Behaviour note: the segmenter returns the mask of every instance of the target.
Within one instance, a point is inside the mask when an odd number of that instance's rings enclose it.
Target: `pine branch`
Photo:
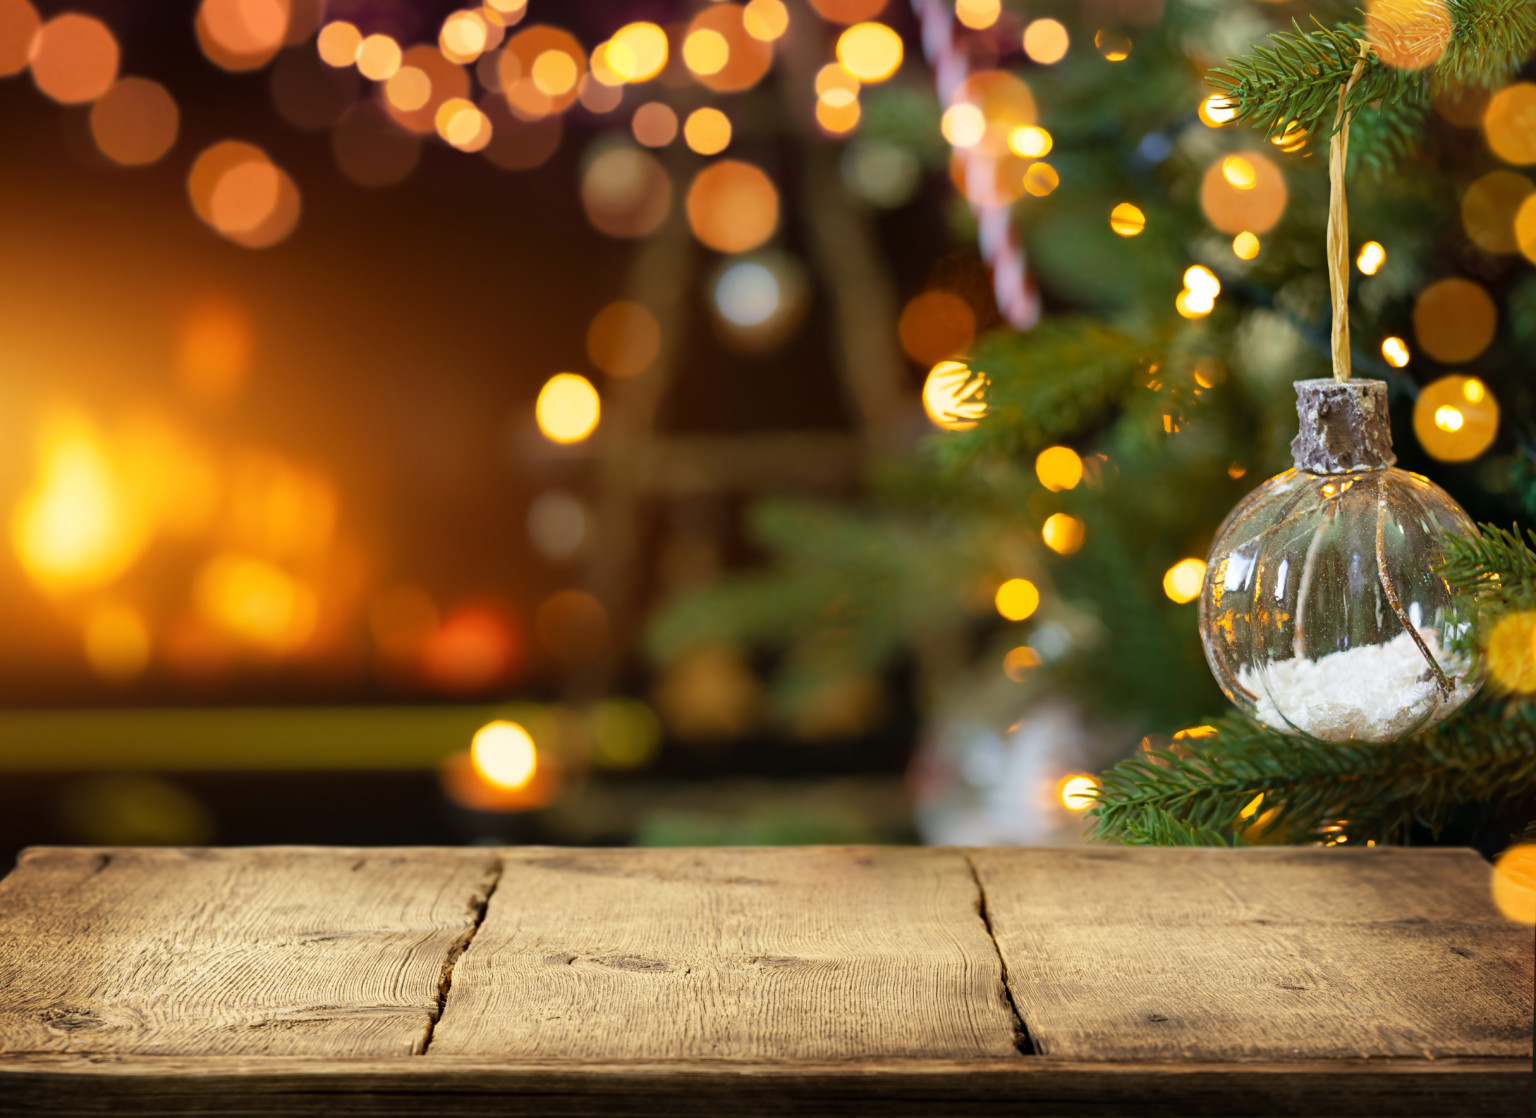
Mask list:
[[[1468,599],[1481,614],[1499,615],[1512,610],[1536,608],[1536,552],[1521,538],[1518,528],[1506,529],[1484,524],[1480,526],[1481,537],[1451,537],[1446,540],[1446,558],[1437,569],[1455,595]],[[1531,543],[1536,545],[1536,532],[1527,531]]]
[[[1491,89],[1500,86],[1517,72],[1536,47],[1536,4],[1529,0],[1449,0],[1454,35],[1445,53],[1434,68],[1436,84],[1478,86]]]
[[[1496,806],[1536,785],[1536,704],[1482,704],[1475,713],[1457,717],[1416,737],[1388,744],[1342,743],[1324,745],[1287,735],[1235,715],[1217,721],[1218,735],[1200,740],[1205,750],[1185,757],[1163,750],[1124,761],[1105,774],[1092,815],[1094,836],[1131,843],[1171,841],[1182,845],[1237,841],[1250,825],[1243,813],[1261,793],[1264,797],[1253,814],[1263,832],[1293,841],[1337,841],[1340,833],[1354,843],[1399,841],[1415,822],[1437,833],[1458,806],[1472,801]]]

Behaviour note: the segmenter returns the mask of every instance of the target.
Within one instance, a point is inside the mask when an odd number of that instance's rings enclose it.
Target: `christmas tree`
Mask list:
[[[924,400],[940,431],[912,458],[889,462],[862,509],[772,503],[755,516],[768,567],[681,602],[656,625],[652,644],[663,657],[707,638],[781,647],[780,695],[789,710],[842,679],[904,661],[912,665],[931,726],[966,719],[1000,724],[1068,700],[1108,752],[1140,737],[1142,747],[1103,776],[1090,812],[1096,836],[1136,843],[1385,842],[1495,826],[1501,845],[1529,814],[1536,780],[1536,557],[1527,526],[1536,512],[1536,450],[1524,366],[1536,333],[1536,187],[1517,168],[1536,163],[1536,84],[1521,79],[1536,44],[1536,4],[1503,0],[1374,4],[1368,14],[1318,11],[1281,29],[1258,9],[1185,2],[1123,6],[1120,27],[1048,22],[1094,50],[1026,49],[1016,70],[1035,118],[977,90],[975,75],[926,104],[906,89],[869,97],[865,133],[948,168],[972,206],[955,210],[958,230],[979,235],[998,274],[1006,263],[987,213],[1008,206],[1044,310],[1037,325],[1017,283],[996,275],[1001,325],[931,372]],[[1435,728],[1385,744],[1319,742],[1229,713],[1202,660],[1195,604],[1216,526],[1253,484],[1285,468],[1296,423],[1292,381],[1329,375],[1331,312],[1326,260],[1330,139],[1347,125],[1348,228],[1359,250],[1346,274],[1353,370],[1388,383],[1400,465],[1438,480],[1483,524],[1481,538],[1452,544],[1439,574],[1476,621],[1465,642],[1491,677],[1479,698]],[[1007,149],[982,159],[993,127],[1001,126]]]

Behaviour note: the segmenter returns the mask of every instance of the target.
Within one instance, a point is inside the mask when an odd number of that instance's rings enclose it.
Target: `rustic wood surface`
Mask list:
[[[626,850],[508,854],[486,921],[455,971],[451,997],[429,1054],[583,1059],[746,1058],[809,1059],[902,1056],[976,1058],[1014,1055],[1016,1018],[1006,1000],[996,948],[980,915],[980,892],[964,855],[952,850],[887,848],[794,848],[778,850]]]
[[[0,1052],[383,1056],[419,1053],[440,1010],[439,994],[447,966],[475,928],[499,859],[484,852],[371,850],[40,850],[24,853],[16,870],[0,884]]]
[[[1530,931],[1502,918],[1490,901],[1487,865],[1471,850],[1262,848],[1255,850],[1090,848],[1053,850],[979,850],[972,853],[1015,1000],[1038,1053],[1079,1059],[1524,1056],[1532,1053],[1532,940]]]
[[[935,850],[854,847],[751,850],[380,850],[272,848],[247,850],[33,850],[0,886],[0,1114],[724,1114],[1079,1115],[1136,1112],[1141,1115],[1515,1115],[1530,1111],[1532,933],[1498,918],[1488,898],[1488,867],[1471,852],[1426,850]]]

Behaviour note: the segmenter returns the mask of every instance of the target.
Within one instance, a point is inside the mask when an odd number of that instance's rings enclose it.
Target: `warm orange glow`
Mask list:
[[[1261,241],[1252,232],[1242,231],[1235,236],[1232,243],[1232,250],[1235,256],[1243,260],[1250,260],[1256,257],[1261,248]]]
[[[690,186],[685,204],[690,224],[696,237],[705,245],[717,251],[734,254],[750,251],[765,243],[777,229],[779,214],[778,192],[766,174],[754,165],[735,160],[720,160],[701,170]]]
[[[177,341],[176,370],[183,386],[192,395],[203,402],[224,403],[237,396],[249,372],[253,357],[254,331],[249,316],[240,305],[221,299],[210,297],[193,306],[181,322]]]
[[[453,611],[430,637],[422,650],[421,667],[426,678],[435,688],[449,694],[466,695],[481,692],[505,680],[516,665],[519,648],[515,635],[499,611],[481,606],[468,606]]]
[[[1171,566],[1163,577],[1162,584],[1165,595],[1175,603],[1184,604],[1192,601],[1199,596],[1206,569],[1206,562],[1196,558],[1186,558]]]
[[[833,23],[850,24],[874,18],[886,7],[887,0],[811,0],[811,5],[821,17]]]
[[[1047,154],[1053,149],[1053,139],[1048,131],[1037,126],[1024,126],[1016,129],[1009,135],[1009,147],[1015,153],[1026,158],[1037,158]]]
[[[1251,151],[1224,157],[1213,162],[1205,173],[1201,187],[1201,204],[1207,218],[1216,229],[1231,235],[1247,231],[1259,236],[1277,225],[1286,207],[1288,196],[1284,178],[1277,164],[1265,154]]]
[[[993,26],[1001,15],[1001,0],[956,0],[955,7],[956,18],[963,26],[976,30],[984,30]]]
[[[1068,810],[1074,812],[1081,812],[1093,806],[1099,786],[1097,781],[1093,776],[1085,774],[1074,774],[1062,779],[1057,785],[1057,796],[1062,805]]]
[[[1462,462],[1477,458],[1489,448],[1498,432],[1500,411],[1498,402],[1482,381],[1461,375],[1443,376],[1423,387],[1414,405],[1413,424],[1415,434],[1426,452],[1439,461]]]
[[[766,42],[775,41],[784,35],[789,25],[789,13],[782,0],[750,0],[743,11],[743,25],[748,34],[755,39]]]
[[[1413,320],[1417,344],[1431,357],[1444,364],[1458,364],[1472,361],[1482,354],[1494,340],[1498,318],[1496,305],[1484,287],[1471,280],[1453,277],[1432,284],[1421,292],[1414,306]]]
[[[562,29],[544,25],[534,25],[524,29],[509,39],[500,54],[497,64],[497,73],[503,95],[515,115],[525,120],[536,120],[553,113],[562,112],[576,101],[587,67],[586,51],[574,35]],[[467,96],[467,91],[456,96]]]
[[[208,147],[195,161],[187,183],[197,215],[228,239],[247,248],[265,248],[278,243],[292,233],[300,217],[300,201],[297,188],[287,173],[276,167],[258,147],[234,141],[225,141]]]
[[[962,431],[974,428],[987,411],[984,399],[985,377],[973,376],[971,370],[960,361],[941,361],[931,369],[925,381],[922,397],[925,411],[935,425],[945,430]]]
[[[228,70],[250,69],[262,64],[281,47],[288,32],[291,15],[290,0],[202,0],[196,22],[200,40],[209,59]]]
[[[205,564],[197,577],[193,591],[198,610],[206,620],[240,640],[273,652],[289,651],[302,645],[313,631],[318,615],[318,604],[313,590],[273,563],[255,557],[229,553],[217,557]]]
[[[597,156],[587,167],[582,179],[581,196],[588,219],[595,228],[613,237],[635,237],[647,235],[657,229],[666,218],[672,204],[672,187],[670,177],[657,159],[647,152],[632,147],[615,147]]]
[[[1386,259],[1386,253],[1384,247],[1378,242],[1368,240],[1361,248],[1356,259],[1356,266],[1362,274],[1369,276],[1374,275],[1380,270]]]
[[[580,74],[576,61],[566,52],[558,50],[545,50],[535,58],[531,71],[532,82],[540,92],[552,98],[563,96],[573,90]]]
[[[86,658],[93,671],[103,679],[117,683],[127,682],[142,674],[148,664],[151,651],[151,634],[142,614],[131,606],[119,603],[101,605],[90,612],[85,623],[83,641]]]
[[[431,80],[424,71],[414,66],[404,65],[386,81],[385,95],[390,105],[404,112],[413,112],[425,106],[430,99],[432,90]]]
[[[1122,237],[1133,237],[1138,235],[1145,229],[1146,219],[1144,213],[1133,204],[1126,202],[1117,204],[1110,213],[1110,225],[1113,232]]]
[[[1032,61],[1042,65],[1052,65],[1065,57],[1070,45],[1070,38],[1065,26],[1055,19],[1044,18],[1032,21],[1024,30],[1022,43],[1025,53]]]
[[[1493,153],[1505,162],[1515,165],[1536,164],[1536,85],[1528,81],[1519,81],[1506,86],[1492,97],[1483,115],[1483,125],[1486,142]]]
[[[1033,582],[1020,578],[1014,578],[1003,582],[994,595],[994,604],[1000,616],[1010,621],[1022,621],[1034,614],[1040,603],[1040,594]]]
[[[637,108],[632,118],[631,127],[636,140],[644,146],[655,148],[667,146],[675,139],[678,131],[678,121],[675,111],[668,105],[660,101],[643,104]]]
[[[1055,492],[1073,489],[1081,482],[1084,472],[1082,459],[1074,450],[1065,446],[1052,446],[1041,451],[1036,458],[1035,469],[1038,480],[1048,490]]]
[[[77,13],[64,13],[43,24],[31,43],[30,66],[32,77],[39,90],[54,100],[64,104],[78,104],[93,101],[108,91],[117,77],[120,54],[117,42],[110,29],[100,20]]]
[[[865,83],[877,83],[887,80],[900,68],[903,58],[903,45],[900,36],[888,26],[877,21],[852,25],[840,34],[836,46],[836,56],[839,63],[851,74]]]
[[[1469,239],[1480,248],[1488,252],[1503,254],[1514,253],[1521,250],[1520,232],[1517,228],[1517,218],[1521,210],[1536,194],[1536,185],[1524,175],[1501,168],[1481,176],[1470,184],[1462,197],[1461,210],[1462,223]]]
[[[468,99],[470,91],[469,75],[464,68],[449,61],[434,45],[418,44],[404,51],[397,71],[386,80],[384,107],[390,119],[411,134],[430,135],[436,131],[436,113],[443,103],[454,98]],[[427,92],[426,98],[414,110],[394,102],[388,83],[408,69],[418,71],[426,81],[413,77],[405,78],[400,89],[406,103],[416,103],[423,89]],[[395,159],[382,159],[383,164],[398,166],[402,163],[400,152],[412,152],[416,148],[378,136],[370,146],[378,151],[395,153]],[[360,114],[363,106],[355,106],[351,113]],[[533,89],[531,79],[526,86]],[[409,166],[414,166],[414,159],[410,159]]]
[[[1536,844],[1513,845],[1497,857],[1492,873],[1491,892],[1495,904],[1507,919],[1526,925],[1536,925]]]
[[[705,28],[690,32],[683,44],[683,59],[688,68],[697,75],[711,75],[722,71],[729,59],[729,44],[721,32]]]
[[[1500,689],[1508,693],[1525,694],[1536,693],[1536,611],[1516,611],[1505,615],[1496,622],[1488,636],[1486,655],[1491,676]]]
[[[911,359],[921,365],[931,366],[943,360],[956,357],[967,351],[974,341],[976,326],[975,314],[967,301],[950,291],[934,290],[919,294],[907,303],[898,322],[898,332],[903,349]]]
[[[831,99],[833,104],[847,104],[856,99],[861,89],[861,82],[840,64],[833,62],[822,66],[817,73],[814,85],[817,96],[823,100]]]
[[[1056,513],[1048,517],[1042,528],[1042,539],[1051,550],[1063,555],[1068,555],[1074,553],[1081,548],[1085,537],[1085,526],[1082,521],[1064,513]]]
[[[684,125],[684,137],[688,147],[696,153],[707,156],[717,155],[729,146],[732,136],[732,126],[728,117],[718,109],[705,106],[690,113]]]
[[[584,377],[571,373],[558,373],[545,383],[538,396],[535,409],[538,426],[545,436],[556,443],[569,444],[579,442],[591,435],[598,425],[600,414],[600,399],[593,385]]]
[[[518,723],[498,720],[481,727],[473,736],[470,754],[476,772],[482,779],[499,788],[515,789],[524,787],[532,781],[538,766],[538,755],[534,741],[526,729]]]
[[[30,51],[41,22],[35,7],[27,0],[0,0],[0,77],[17,75],[27,68],[30,58]]]
[[[843,90],[834,90],[826,96],[819,98],[815,108],[815,117],[818,125],[828,133],[834,135],[842,135],[855,128],[862,116],[862,109],[857,98],[842,101]]]
[[[1365,25],[1366,37],[1378,57],[1389,66],[1407,70],[1421,70],[1434,64],[1444,52],[1452,37],[1452,21],[1445,0],[1368,0]]]
[[[605,306],[592,320],[586,335],[587,354],[596,367],[611,376],[624,377],[637,375],[649,368],[659,354],[662,338],[660,325],[654,314],[642,304],[626,300],[619,300]]]
[[[669,54],[666,33],[658,25],[648,22],[634,22],[626,25],[614,34],[609,43],[623,47],[626,55],[622,69],[614,65],[613,52],[610,53],[609,66],[624,82],[645,82],[658,76],[665,67]]]
[[[439,33],[439,48],[450,61],[460,64],[472,63],[490,47],[490,28],[485,18],[479,11],[464,9],[452,13],[444,20]]]
[[[91,107],[90,122],[93,138],[104,155],[121,165],[138,166],[156,162],[170,150],[177,137],[180,115],[176,103],[164,86],[148,79],[129,77],[118,81]]]
[[[363,38],[356,26],[346,21],[331,21],[322,28],[317,38],[317,48],[322,61],[333,67],[340,68],[352,65],[357,61]]]
[[[1037,162],[1030,165],[1025,171],[1023,177],[1023,186],[1027,193],[1038,197],[1047,196],[1056,189],[1060,182],[1060,175],[1049,163]]]
[[[363,39],[358,49],[356,65],[361,75],[374,81],[385,81],[401,67],[403,55],[398,43],[390,36],[383,34],[372,34]]]
[[[475,104],[466,99],[455,98],[442,102],[435,115],[435,122],[439,135],[452,146],[462,151],[473,152],[481,150],[488,145],[492,137],[492,127],[488,118]]]
[[[1235,119],[1236,110],[1222,94],[1212,94],[1200,103],[1197,114],[1202,122],[1208,127],[1219,128]]]
[[[1383,340],[1381,348],[1384,359],[1392,366],[1396,368],[1405,367],[1410,361],[1410,352],[1404,340],[1399,337],[1391,336]]]
[[[984,137],[987,126],[986,119],[981,109],[970,103],[961,102],[950,106],[943,114],[941,120],[941,133],[950,144],[958,148],[970,148],[976,146]]]
[[[1029,676],[1032,669],[1041,666],[1042,658],[1034,648],[1024,645],[1012,649],[1004,655],[1003,668],[1005,675],[1016,682],[1024,682]]]
[[[145,530],[115,476],[109,451],[90,421],[78,413],[61,412],[46,420],[37,443],[35,481],[16,509],[11,522],[13,544],[24,569],[43,588],[58,592],[86,589],[111,583],[137,557],[145,542]]]
[[[1095,34],[1094,41],[1095,46],[1106,60],[1112,62],[1123,61],[1129,57],[1132,47],[1131,40],[1125,36],[1105,30],[1100,30]]]

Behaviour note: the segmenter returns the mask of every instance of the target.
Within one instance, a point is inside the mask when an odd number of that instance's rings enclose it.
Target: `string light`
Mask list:
[[[1384,359],[1394,368],[1404,368],[1410,361],[1410,352],[1404,340],[1396,336],[1390,336],[1382,341],[1381,350]]]
[[[1023,621],[1034,614],[1040,603],[1040,593],[1032,582],[1021,578],[1012,578],[1001,584],[994,596],[994,604],[999,614],[1008,621]]]
[[[965,27],[975,30],[984,30],[993,26],[1001,15],[1001,0],[956,0],[955,7],[956,19]]]
[[[1082,458],[1071,448],[1063,446],[1054,446],[1043,449],[1037,456],[1035,466],[1037,478],[1046,489],[1055,492],[1073,489],[1082,481],[1084,471]]]
[[[732,136],[732,128],[729,118],[717,108],[705,107],[691,112],[684,125],[685,142],[690,149],[699,154],[708,156],[718,154],[729,146]]]
[[[554,443],[571,444],[585,440],[597,427],[600,416],[600,399],[594,387],[585,377],[571,373],[558,373],[545,383],[538,396],[535,411],[537,423],[542,433]]]
[[[487,782],[501,788],[523,788],[532,780],[538,767],[537,749],[531,736],[525,728],[518,723],[498,720],[481,727],[472,738],[471,758],[476,771]]]
[[[1137,236],[1145,229],[1146,221],[1144,213],[1132,203],[1125,202],[1115,205],[1110,214],[1110,227],[1118,235],[1125,238]]]
[[[1032,21],[1024,30],[1022,43],[1025,54],[1036,64],[1051,65],[1065,57],[1070,47],[1070,37],[1064,25],[1055,19],[1045,18]]]
[[[1367,241],[1361,248],[1356,259],[1356,266],[1361,273],[1367,276],[1373,276],[1378,272],[1385,262],[1386,254],[1384,247],[1377,241]]]
[[[1042,528],[1042,539],[1051,550],[1063,555],[1069,555],[1080,549],[1085,539],[1085,526],[1082,521],[1064,513],[1056,513],[1048,517]]]
[[[1092,776],[1085,774],[1074,774],[1064,778],[1058,783],[1057,790],[1058,799],[1067,810],[1074,812],[1081,812],[1086,810],[1096,802],[1095,797],[1099,787],[1098,781]]]
[[[1050,134],[1044,129],[1037,126],[1029,125],[1014,129],[1009,135],[1009,148],[1018,155],[1028,158],[1036,158],[1046,155],[1052,150],[1053,140]]]
[[[971,429],[987,413],[983,393],[986,378],[973,375],[971,370],[962,362],[950,360],[939,362],[932,367],[925,381],[922,397],[925,410],[930,420],[937,426],[945,430],[960,431]]]
[[[967,102],[959,102],[946,109],[941,119],[941,133],[952,146],[963,149],[973,147],[981,141],[986,132],[986,120],[980,108]]]
[[[1219,128],[1233,121],[1236,116],[1236,109],[1221,94],[1212,94],[1200,103],[1197,114],[1202,123],[1211,128]]]
[[[1237,234],[1232,243],[1232,251],[1239,259],[1250,260],[1256,257],[1261,247],[1261,242],[1253,233],[1245,231]]]
[[[850,73],[863,82],[872,84],[885,81],[898,70],[903,60],[903,46],[901,38],[894,30],[884,24],[876,22],[866,22],[853,25],[841,33],[836,43],[836,56],[839,63]]]
[[[1175,603],[1184,604],[1192,601],[1199,596],[1206,569],[1206,562],[1196,558],[1186,558],[1171,566],[1163,577],[1162,584],[1165,595]]]

